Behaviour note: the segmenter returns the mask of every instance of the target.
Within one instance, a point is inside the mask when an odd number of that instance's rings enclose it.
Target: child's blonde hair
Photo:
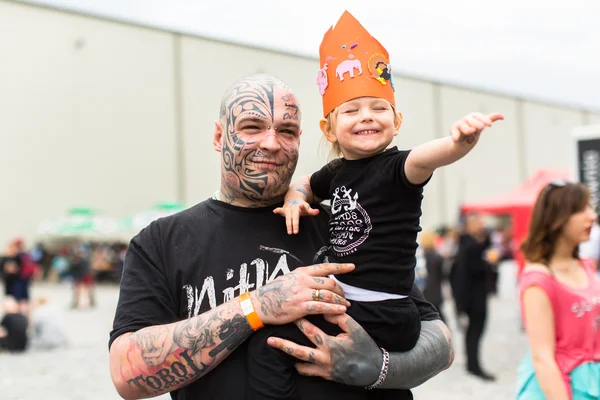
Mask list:
[[[334,127],[336,123],[337,117],[339,110],[339,106],[331,111],[323,120],[323,130],[326,132],[333,132]],[[330,148],[328,156],[328,161],[332,161],[333,159],[340,158],[342,154],[341,149],[337,141],[333,142],[327,138],[326,133],[323,137],[324,140],[330,144]],[[402,118],[396,110],[394,105],[390,103],[390,105],[394,114],[394,126],[400,126],[402,122]]]

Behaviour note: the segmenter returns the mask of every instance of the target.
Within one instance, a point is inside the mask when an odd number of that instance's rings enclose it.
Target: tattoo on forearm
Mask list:
[[[203,364],[197,365],[187,350],[183,350],[173,354],[177,361],[165,363],[161,366],[163,368],[157,368],[149,373],[140,374],[126,381],[130,386],[135,387],[150,395],[154,395],[170,391],[185,383],[193,381],[209,370],[209,366]]]
[[[213,346],[215,342],[212,335],[210,320],[208,321],[202,318],[197,318],[181,322],[176,325],[173,334],[173,341],[181,348],[189,350],[193,356],[201,349]]]
[[[209,352],[209,356],[216,357],[221,352],[226,349],[232,352],[246,338],[250,335],[252,331],[245,317],[240,315],[235,315],[232,320],[223,322],[219,329],[219,339],[221,339],[221,343],[214,348]]]
[[[409,389],[418,386],[447,368],[452,364],[454,357],[454,352],[451,337],[445,325],[440,320],[434,321],[422,321],[421,335],[415,347],[409,351],[404,353],[396,353],[390,354],[390,361],[387,379],[381,386],[383,388],[402,388]]]
[[[167,326],[156,326],[143,329],[130,336],[130,348],[126,359],[130,370],[128,374],[123,375],[124,369],[122,367],[122,375],[129,385],[138,389],[150,395],[155,395],[173,390],[197,379],[205,374],[217,365],[231,352],[237,348],[241,343],[251,335],[252,330],[244,316],[240,314],[236,314],[229,318],[228,308],[218,308],[206,314],[176,323],[172,330]],[[140,353],[146,366],[134,365],[130,360]]]

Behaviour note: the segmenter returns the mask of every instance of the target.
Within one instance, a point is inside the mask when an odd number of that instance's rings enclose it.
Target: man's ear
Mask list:
[[[322,132],[328,141],[332,143],[336,143],[337,139],[326,119],[321,119],[320,122],[320,128]]]
[[[222,125],[219,121],[215,121],[215,126],[213,140],[213,147],[217,152],[221,152],[222,151],[223,129]]]

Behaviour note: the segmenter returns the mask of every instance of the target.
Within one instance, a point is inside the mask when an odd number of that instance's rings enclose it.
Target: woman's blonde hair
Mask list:
[[[555,181],[544,188],[539,195],[534,206],[530,223],[528,236],[521,246],[526,260],[533,263],[548,264],[555,250],[556,243],[569,219],[573,214],[583,211],[590,203],[590,192],[584,184],[578,183],[570,183],[562,181]],[[576,246],[572,257],[579,258],[578,246]]]
[[[323,126],[323,130],[326,132],[330,132],[335,135],[334,129],[336,125],[337,120],[337,116],[339,112],[339,106],[334,109],[322,120]],[[328,161],[341,157],[342,155],[341,149],[337,141],[334,142],[329,139],[325,133],[322,140],[324,139],[325,143],[329,143],[330,148],[328,156]],[[391,107],[394,114],[394,126],[400,126],[402,122],[402,118],[396,110],[394,105],[390,104]]]

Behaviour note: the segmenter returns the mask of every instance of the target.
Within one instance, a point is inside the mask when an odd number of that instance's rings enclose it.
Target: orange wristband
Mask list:
[[[258,315],[255,311],[251,300],[249,292],[245,292],[239,296],[240,303],[242,310],[248,321],[252,329],[256,331],[264,326]]]

